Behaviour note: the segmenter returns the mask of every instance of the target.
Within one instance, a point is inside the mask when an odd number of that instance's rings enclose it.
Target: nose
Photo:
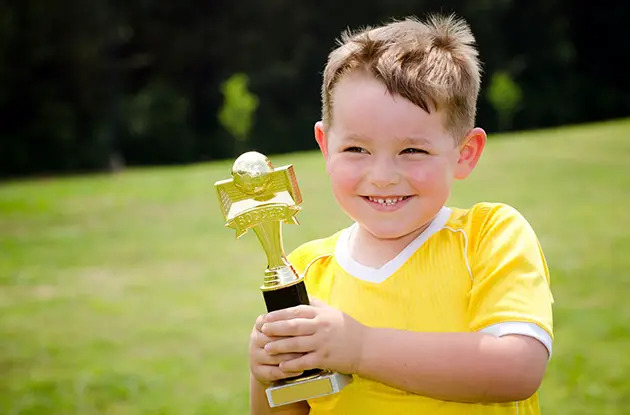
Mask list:
[[[398,184],[400,180],[400,176],[398,171],[394,162],[385,158],[381,158],[374,160],[370,170],[370,178],[372,185],[380,188]]]

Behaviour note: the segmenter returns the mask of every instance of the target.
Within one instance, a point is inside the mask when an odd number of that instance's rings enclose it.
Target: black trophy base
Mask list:
[[[300,305],[309,305],[310,303],[304,282],[303,280],[295,284],[272,290],[267,290],[263,291],[263,294],[267,310],[270,312],[281,309],[293,307]]]

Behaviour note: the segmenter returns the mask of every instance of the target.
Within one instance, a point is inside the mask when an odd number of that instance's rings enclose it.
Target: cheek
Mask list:
[[[350,190],[356,187],[359,183],[361,179],[361,166],[357,163],[349,163],[345,161],[337,159],[332,159],[327,165],[327,172],[330,178],[333,189],[338,190]]]
[[[449,170],[447,164],[442,160],[434,160],[436,161],[426,163],[419,167],[412,169],[408,177],[413,186],[419,188],[427,190],[439,191],[449,186]]]

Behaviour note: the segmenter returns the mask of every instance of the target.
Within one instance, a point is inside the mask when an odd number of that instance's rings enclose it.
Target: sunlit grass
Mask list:
[[[233,230],[224,228],[212,183],[229,176],[230,162],[223,162],[183,167],[134,169],[115,175],[97,175],[10,182],[0,186],[0,414],[238,414],[247,412],[247,340],[252,321],[264,308],[259,290],[266,261],[255,237],[248,235],[235,242]],[[464,207],[481,200],[506,202],[518,208],[535,227],[550,264],[555,302],[555,351],[540,395],[545,414],[622,414],[630,405],[630,325],[630,255],[630,220],[626,210],[630,203],[630,120],[493,137],[473,177],[456,185],[450,205]],[[305,201],[300,215],[301,225],[285,227],[285,245],[288,250],[309,239],[324,236],[350,223],[334,205],[320,155],[312,152],[273,157],[274,164],[294,163]]]

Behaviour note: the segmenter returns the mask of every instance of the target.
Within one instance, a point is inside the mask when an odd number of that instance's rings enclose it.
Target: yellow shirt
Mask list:
[[[480,203],[467,210],[443,208],[428,228],[396,257],[379,269],[363,266],[352,259],[348,251],[348,238],[357,224],[328,238],[309,242],[296,249],[288,258],[299,272],[304,275],[309,294],[346,313],[365,325],[423,332],[464,332],[483,331],[499,336],[507,334],[522,334],[537,338],[551,351],[552,327],[552,302],[547,265],[535,234],[525,219],[513,208],[500,204]],[[311,414],[414,414],[527,415],[540,413],[537,393],[525,401],[496,404],[477,404],[448,402],[410,393],[354,375],[353,382],[336,395],[310,400]]]

